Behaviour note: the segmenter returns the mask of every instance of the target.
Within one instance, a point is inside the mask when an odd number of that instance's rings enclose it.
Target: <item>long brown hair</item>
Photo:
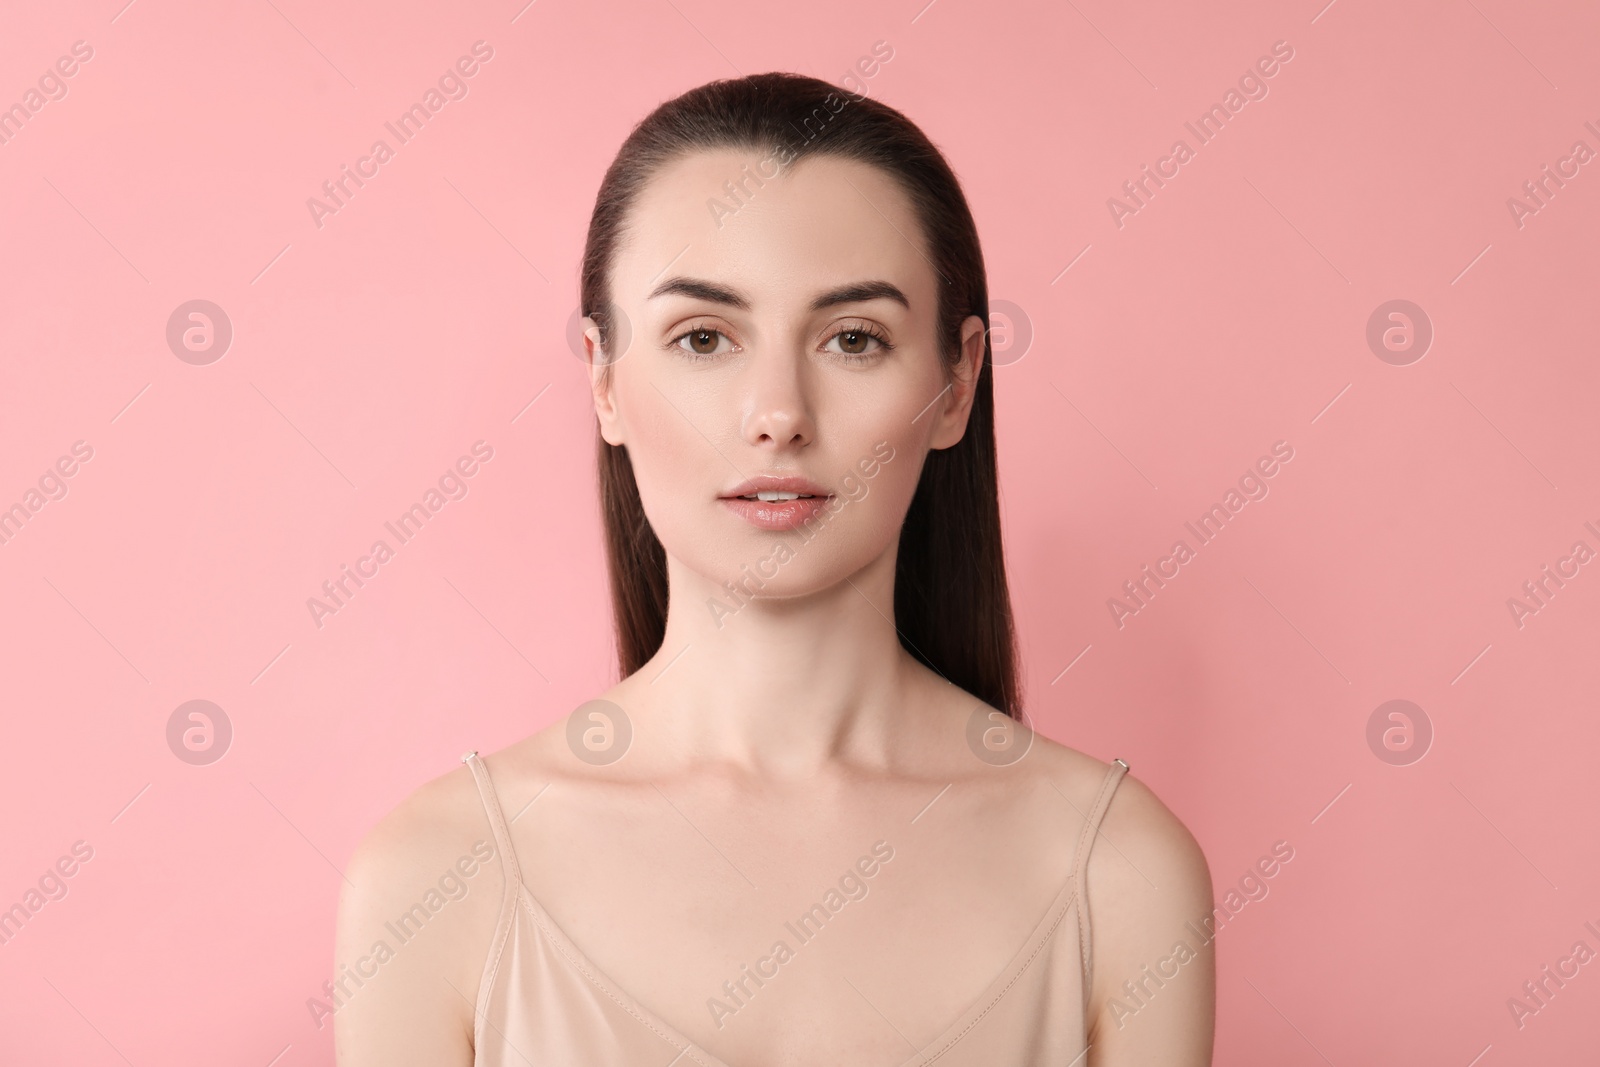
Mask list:
[[[610,316],[610,272],[626,216],[641,189],[664,164],[693,151],[723,148],[774,152],[783,167],[812,154],[832,156],[874,165],[895,179],[914,207],[938,278],[938,328],[941,354],[949,367],[959,361],[961,323],[971,314],[989,322],[986,274],[975,225],[958,181],[936,146],[898,109],[807,76],[775,72],[706,83],[658,106],[631,131],[603,178],[590,222],[581,277],[581,309],[596,322],[605,345],[625,327]],[[894,615],[902,646],[949,681],[1015,718],[1020,711],[1014,629],[1003,561],[994,435],[992,350],[986,330],[982,363],[966,431],[957,445],[929,452],[900,535],[894,587]],[[668,604],[665,551],[646,519],[626,447],[607,444],[597,428],[598,473],[621,676],[636,672],[662,645]]]

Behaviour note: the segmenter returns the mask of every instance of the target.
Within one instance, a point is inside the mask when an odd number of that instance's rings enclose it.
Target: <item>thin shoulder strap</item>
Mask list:
[[[1102,821],[1118,785],[1129,768],[1121,758],[1113,760],[1085,821],[1076,849],[1073,872],[1080,941],[1083,995],[1087,1004],[1092,976],[1092,946],[1086,888],[1087,860]]]
[[[474,1011],[473,1048],[483,1048],[485,1026],[490,1025],[489,1005],[491,994],[515,916],[516,900],[522,889],[520,871],[507,826],[486,765],[475,750],[465,754],[461,759],[470,769],[475,779],[484,809],[488,817],[501,863],[504,889],[495,928],[485,962]]]
[[[520,870],[511,841],[508,826],[506,822],[486,765],[476,751],[465,753],[462,760],[470,769],[475,779],[485,811],[489,820],[505,876],[507,896],[511,894],[520,880]]]

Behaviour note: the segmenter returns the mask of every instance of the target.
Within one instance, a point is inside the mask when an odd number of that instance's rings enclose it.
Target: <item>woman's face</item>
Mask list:
[[[953,371],[941,360],[937,341],[935,275],[912,205],[889,176],[868,165],[824,156],[805,158],[758,185],[753,173],[771,174],[776,164],[762,154],[716,149],[683,156],[658,172],[631,209],[612,268],[611,295],[627,322],[627,349],[594,360],[595,402],[605,440],[628,451],[646,515],[668,555],[717,585],[759,573],[762,597],[798,596],[833,585],[894,548],[929,449],[954,446],[964,432],[983,347],[983,321],[971,315],[963,325],[963,361]],[[798,478],[810,485],[784,487],[827,499],[767,504],[736,499],[763,476]],[[611,376],[602,382],[597,363],[610,358]],[[733,200],[726,183],[744,189]]]

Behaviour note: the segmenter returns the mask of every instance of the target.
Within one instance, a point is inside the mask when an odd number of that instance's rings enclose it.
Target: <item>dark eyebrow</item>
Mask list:
[[[840,304],[869,301],[875,299],[888,299],[896,301],[909,310],[909,301],[900,289],[887,281],[876,280],[865,282],[848,284],[822,294],[811,303],[809,310],[818,311]]]
[[[809,310],[819,311],[836,305],[880,299],[894,300],[909,310],[909,301],[900,289],[887,281],[880,280],[848,284],[821,294],[810,303]],[[699,279],[674,277],[660,284],[649,295],[649,299],[668,294],[683,295],[733,307],[742,310],[749,310],[751,302],[738,291],[726,286]]]
[[[729,306],[742,310],[748,310],[750,306],[749,301],[734,289],[704,280],[680,277],[673,277],[662,283],[652,290],[647,299],[653,299],[662,295],[677,294]]]

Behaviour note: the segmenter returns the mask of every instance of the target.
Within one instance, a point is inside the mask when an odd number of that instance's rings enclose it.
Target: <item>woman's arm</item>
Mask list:
[[[339,1067],[471,1067],[474,1003],[503,888],[498,856],[465,767],[421,788],[387,816],[362,841],[348,867],[340,901],[332,991],[323,1001],[331,1009]]]
[[[1167,1067],[1209,1067],[1212,1058],[1215,1000],[1214,938],[1206,930],[1212,907],[1211,879],[1205,857],[1191,834],[1148,788],[1130,776],[1124,778],[1107,811],[1086,872],[1092,943],[1090,1013],[1087,1023],[1090,1067],[1132,1067],[1157,1063]]]

